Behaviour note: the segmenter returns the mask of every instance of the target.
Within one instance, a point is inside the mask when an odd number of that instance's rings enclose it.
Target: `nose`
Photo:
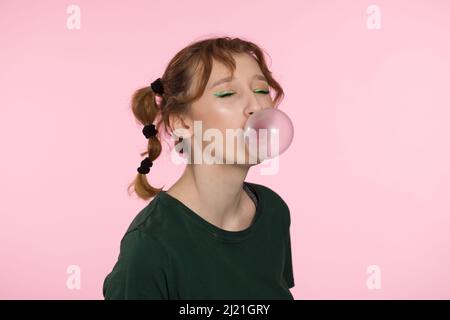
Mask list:
[[[252,94],[248,100],[245,110],[246,115],[249,116],[253,114],[255,112],[261,110],[265,108],[257,98],[255,95],[256,94]]]

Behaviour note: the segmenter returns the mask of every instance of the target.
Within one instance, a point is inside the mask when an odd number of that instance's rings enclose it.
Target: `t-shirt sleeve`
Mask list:
[[[291,288],[295,286],[293,271],[292,259],[291,246],[290,233],[288,228],[287,236],[286,234],[285,240],[286,252],[285,257],[284,270],[283,275],[286,282],[289,288]]]
[[[106,277],[103,284],[103,295],[106,300],[111,300],[118,299],[123,300],[131,299],[135,300],[140,299],[163,300],[168,298],[167,274],[168,270],[168,258],[160,243],[152,236],[137,229],[125,233],[121,241],[119,257],[111,272]]]

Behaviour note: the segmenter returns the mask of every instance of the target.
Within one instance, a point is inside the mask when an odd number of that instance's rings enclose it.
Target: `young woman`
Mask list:
[[[132,184],[137,195],[146,200],[153,198],[135,217],[121,241],[119,257],[111,272],[106,276],[103,285],[104,299],[294,299],[289,290],[294,286],[290,237],[290,214],[288,206],[278,194],[266,186],[245,181],[248,170],[254,164],[237,162],[225,147],[214,151],[214,157],[222,159],[222,163],[201,162],[196,164],[193,160],[194,153],[205,151],[207,142],[195,140],[194,121],[200,121],[204,130],[214,128],[223,134],[225,146],[226,129],[242,129],[248,117],[259,109],[276,107],[283,96],[283,90],[271,75],[261,49],[253,43],[237,38],[224,37],[202,40],[191,44],[177,53],[168,65],[162,77],[147,86],[136,91],[132,99],[132,110],[137,119],[144,125],[144,134],[149,139],[147,157],[138,169],[137,176]],[[177,150],[185,154],[189,146],[188,162],[181,177],[167,190],[152,187],[145,178],[153,161],[160,155],[162,124],[166,132],[173,135],[182,128],[186,134],[174,144]],[[273,100],[270,94],[270,89],[276,92]]]

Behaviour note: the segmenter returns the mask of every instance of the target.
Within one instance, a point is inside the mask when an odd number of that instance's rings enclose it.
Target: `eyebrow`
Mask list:
[[[210,89],[220,84],[225,82],[229,82],[233,80],[233,78],[229,77],[225,77],[215,82],[211,85],[210,85],[209,89]],[[264,76],[259,74],[255,74],[252,79],[256,79],[261,80],[267,82],[267,80]]]

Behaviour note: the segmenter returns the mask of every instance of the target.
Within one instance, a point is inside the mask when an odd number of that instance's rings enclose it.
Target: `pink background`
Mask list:
[[[293,144],[280,158],[280,171],[272,176],[261,175],[258,166],[250,170],[247,180],[267,185],[281,195],[290,208],[295,287],[291,290],[296,299],[450,299],[450,142],[450,1],[276,1],[85,1],[0,1],[0,134],[1,144],[0,299],[102,299],[102,282],[117,260],[120,240],[132,219],[147,204],[135,196],[129,197],[125,189],[136,173],[146,142],[129,109],[129,100],[133,91],[161,76],[166,65],[176,52],[192,41],[209,36],[237,36],[256,42],[270,54],[269,66],[285,90],[286,96],[280,108],[291,117],[296,129]],[[166,154],[157,160],[149,177],[155,185],[169,187],[181,175],[182,167],[171,163]],[[81,29],[68,30],[66,9],[73,3],[81,8]],[[78,265],[81,269],[81,289],[69,290],[66,285],[68,265]],[[381,10],[381,30],[367,29],[367,6],[377,4]],[[366,284],[369,265],[378,265],[381,271],[381,289],[369,289]]]

